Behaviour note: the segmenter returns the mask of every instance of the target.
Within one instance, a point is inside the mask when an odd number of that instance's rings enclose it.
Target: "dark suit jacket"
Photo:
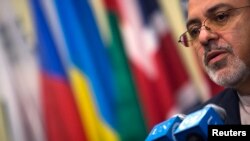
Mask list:
[[[236,90],[235,90],[231,88],[226,88],[226,89],[222,91],[222,92],[218,94],[214,97],[203,104],[197,107],[190,111],[195,111],[202,108],[206,105],[210,103],[216,104],[217,105],[225,109],[225,110],[227,114],[225,121],[225,124],[241,124],[239,108],[239,99]]]

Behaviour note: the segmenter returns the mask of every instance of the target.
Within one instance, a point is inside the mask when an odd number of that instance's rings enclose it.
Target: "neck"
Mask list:
[[[240,100],[243,105],[250,106],[250,95],[248,94],[243,94],[239,92],[238,91],[238,95]]]
[[[241,95],[250,95],[250,86],[249,88],[250,84],[250,78],[248,77],[244,79],[239,83],[237,83],[239,84],[235,86],[235,88],[239,93]]]

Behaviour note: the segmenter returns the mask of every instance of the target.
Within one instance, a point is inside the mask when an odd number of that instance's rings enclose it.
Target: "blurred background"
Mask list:
[[[184,48],[177,44],[178,36],[185,31],[186,7],[186,1],[182,0],[0,0],[0,128],[0,141],[144,141],[153,126],[178,113],[184,113],[194,106],[203,102],[223,89],[210,81],[201,68],[192,48]]]

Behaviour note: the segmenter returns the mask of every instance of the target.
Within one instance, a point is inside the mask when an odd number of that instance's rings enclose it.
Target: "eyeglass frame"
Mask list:
[[[190,47],[187,43],[197,39],[197,38],[200,34],[200,32],[203,26],[204,26],[206,30],[211,31],[215,31],[213,30],[208,26],[205,24],[207,20],[215,19],[213,18],[219,15],[217,14],[220,13],[225,13],[227,14],[236,10],[246,8],[250,8],[250,5],[246,5],[248,6],[244,6],[235,8],[231,8],[227,10],[223,11],[220,11],[216,13],[212,16],[208,17],[204,20],[200,23],[202,23],[198,29],[198,33],[199,32],[195,38],[191,40],[187,41],[182,41],[181,39],[185,37],[186,36],[190,36],[192,39],[192,35],[191,37],[189,30],[185,31],[184,33],[180,35],[178,42],[179,43],[183,45],[185,47]],[[225,26],[227,24],[226,22]],[[187,46],[185,45],[186,43],[187,45]],[[187,35],[188,34],[190,35]]]

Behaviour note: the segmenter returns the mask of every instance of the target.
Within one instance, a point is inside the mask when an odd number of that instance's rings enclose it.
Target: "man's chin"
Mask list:
[[[219,70],[215,72],[211,73],[212,72],[208,72],[209,76],[213,82],[220,86],[228,88],[229,87],[231,87],[232,88],[237,86],[241,79],[235,75],[231,74],[226,71],[222,69],[220,70]]]
[[[218,85],[225,87],[230,87],[232,86],[232,82],[230,82],[230,80],[229,76],[225,70],[224,69],[221,69],[217,70],[207,70],[208,75],[212,81]]]

